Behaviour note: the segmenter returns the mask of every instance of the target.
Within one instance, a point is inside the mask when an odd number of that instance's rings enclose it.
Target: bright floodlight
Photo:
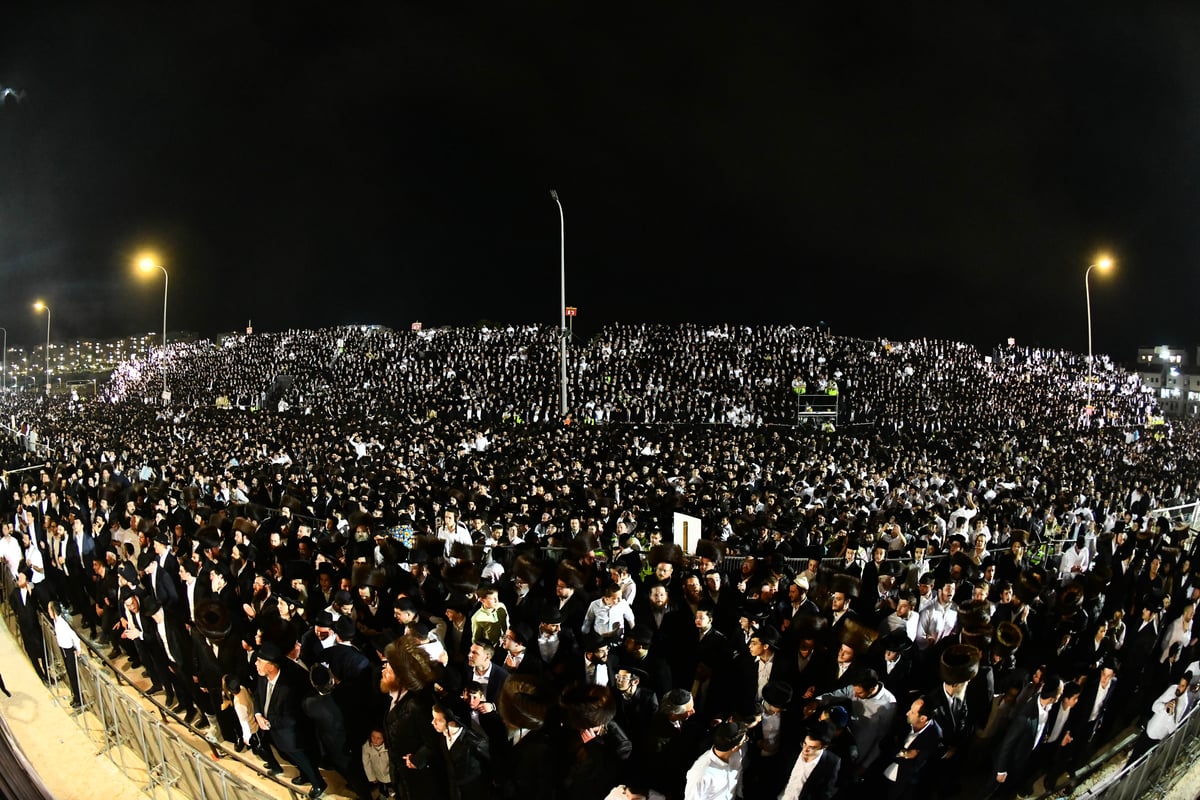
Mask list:
[[[1109,269],[1112,265],[1113,261],[1110,257],[1106,256],[1102,256],[1096,261],[1096,265],[1101,271]]]
[[[35,310],[41,311],[46,309],[46,305],[41,301],[39,300],[34,303]]]
[[[143,256],[138,260],[137,264],[140,270],[147,272],[152,271],[158,267],[157,260],[150,256]]]

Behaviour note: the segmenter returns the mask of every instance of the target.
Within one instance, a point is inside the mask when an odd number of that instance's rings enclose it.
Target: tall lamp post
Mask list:
[[[560,345],[561,391],[560,414],[565,418],[568,408],[567,369],[567,356],[566,343],[567,335],[565,289],[565,223],[562,206],[556,190],[551,190],[550,194],[558,206],[560,217],[560,288],[561,292],[560,301],[560,329],[559,333]]]
[[[167,345],[167,316],[169,281],[169,275],[166,269],[153,258],[148,255],[138,260],[138,267],[144,273],[149,273],[156,269],[160,270],[164,277],[163,321],[162,326],[162,342],[163,350],[161,362],[162,368],[163,391],[162,398],[166,403],[169,398],[167,379],[166,349]]]
[[[1095,267],[1103,272],[1111,268],[1113,262],[1111,258],[1104,255],[1088,266],[1085,272],[1085,295],[1087,312],[1088,362],[1088,377],[1087,402],[1089,413],[1092,405],[1092,396],[1094,377],[1093,345],[1090,294],[1090,273]]]
[[[50,339],[51,311],[50,307],[40,300],[34,303],[35,310],[46,312],[47,325],[46,330],[45,361],[46,378],[45,389],[48,398],[51,391],[50,377],[51,373],[50,368]]]
[[[7,393],[7,332],[6,328],[0,327],[0,331],[3,331],[3,342],[2,369],[2,375],[0,375],[0,392]]]

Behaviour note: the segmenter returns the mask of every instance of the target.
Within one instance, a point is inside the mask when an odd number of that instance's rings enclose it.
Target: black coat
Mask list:
[[[310,737],[307,720],[302,711],[302,702],[306,693],[306,678],[302,669],[285,659],[281,665],[278,680],[272,693],[270,707],[264,709],[268,685],[267,679],[261,675],[254,688],[254,713],[262,714],[270,724],[270,735],[272,743],[284,754],[306,750]]]
[[[434,798],[447,796],[449,788],[448,774],[439,755],[439,735],[432,727],[432,708],[434,700],[431,688],[406,692],[386,715],[385,732],[394,787],[407,791],[409,797]],[[423,769],[409,769],[405,763],[405,755],[410,755],[414,764],[425,765]]]
[[[931,720],[906,749],[904,745],[912,730],[906,726],[903,730],[881,744],[881,752],[889,758],[880,758],[885,770],[892,762],[898,766],[896,785],[902,787],[914,787],[929,759],[936,757],[941,745],[941,731],[936,722]],[[905,754],[914,749],[917,753],[915,758],[906,758]]]

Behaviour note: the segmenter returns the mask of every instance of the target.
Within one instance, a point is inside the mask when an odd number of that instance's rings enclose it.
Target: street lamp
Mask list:
[[[561,291],[560,304],[560,311],[561,315],[559,336],[560,342],[561,393],[560,415],[565,418],[568,407],[566,340],[567,336],[565,290],[565,223],[562,206],[556,190],[551,190],[550,194],[558,206],[560,217],[560,287]]]
[[[0,331],[3,331],[3,339],[2,372],[0,372],[0,390],[7,394],[7,332],[6,328],[0,327]]]
[[[50,337],[51,311],[50,307],[40,300],[35,302],[34,309],[40,311],[45,311],[47,320],[46,335],[45,358],[46,379],[45,388],[47,397],[49,397],[51,391],[50,376]]]
[[[1094,375],[1092,332],[1090,295],[1090,274],[1093,268],[1097,268],[1103,272],[1111,268],[1113,262],[1110,257],[1102,256],[1089,266],[1085,272],[1085,293],[1087,312],[1088,358],[1089,371],[1088,376],[1087,405],[1090,411],[1092,404],[1092,387]]]
[[[152,257],[145,256],[138,260],[138,268],[144,273],[149,273],[156,269],[160,270],[164,276],[163,324],[162,329],[162,339],[163,351],[161,361],[162,369],[163,389],[162,398],[165,403],[169,398],[167,382],[166,348],[167,344],[167,318],[169,275],[165,268]]]

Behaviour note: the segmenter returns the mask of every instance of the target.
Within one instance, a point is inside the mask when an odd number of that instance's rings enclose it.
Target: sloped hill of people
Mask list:
[[[1089,374],[1085,357],[1070,352],[1004,345],[987,355],[967,344],[926,339],[903,342],[857,339],[794,326],[611,325],[589,341],[569,348],[569,406],[579,421],[702,424],[789,425],[797,423],[797,390],[816,395],[835,385],[842,407],[841,422],[918,429],[1125,426],[1145,423],[1154,403],[1137,379],[1102,356],[1097,358],[1091,390],[1096,412],[1089,418],[1084,400]],[[164,371],[176,401],[189,406],[210,406],[222,399],[236,405],[289,409],[335,419],[358,414],[487,422],[545,422],[559,416],[557,329],[531,325],[398,331],[366,326],[256,334],[172,345],[149,360],[120,365],[103,394],[109,401],[158,398]],[[289,386],[280,389],[278,377],[287,375]]]

